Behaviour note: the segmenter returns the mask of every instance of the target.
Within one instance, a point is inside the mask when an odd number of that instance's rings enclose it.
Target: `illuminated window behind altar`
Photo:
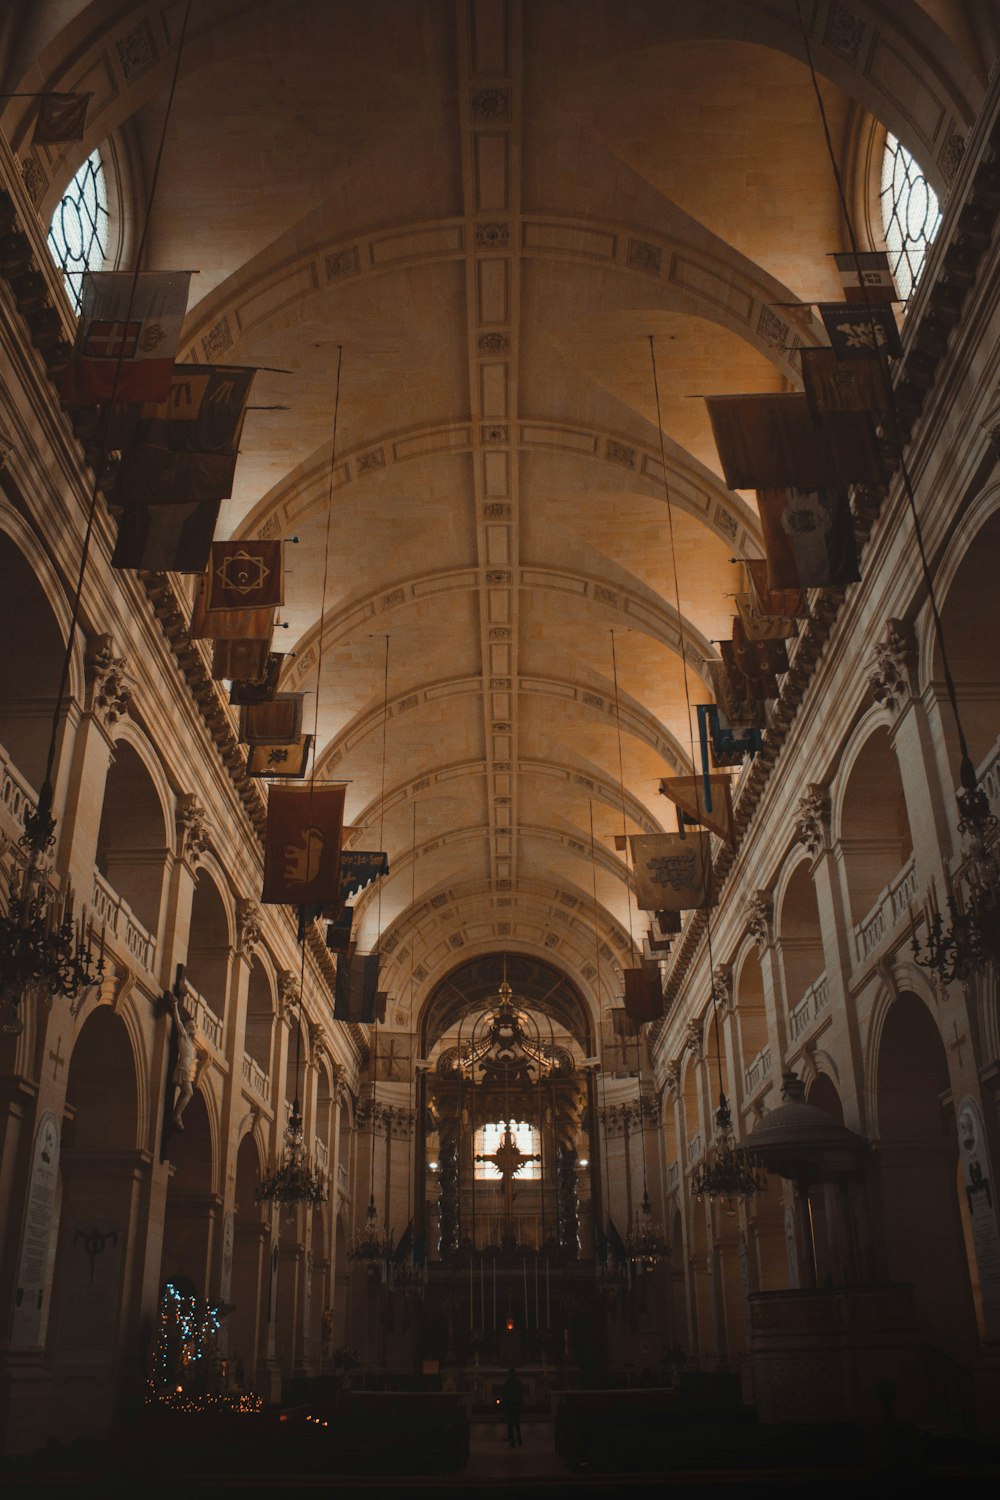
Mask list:
[[[519,1151],[526,1155],[539,1155],[541,1150],[539,1130],[526,1122],[498,1121],[481,1126],[475,1133],[474,1157],[489,1156],[495,1153],[503,1137],[505,1126],[509,1123],[512,1135]],[[501,1181],[501,1174],[494,1162],[475,1160],[475,1179]],[[541,1161],[528,1161],[513,1175],[521,1181],[541,1178]]]

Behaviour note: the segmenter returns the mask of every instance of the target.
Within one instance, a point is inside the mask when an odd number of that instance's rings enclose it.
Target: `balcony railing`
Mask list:
[[[269,1076],[265,1070],[261,1068],[249,1052],[244,1052],[242,1071],[243,1080],[253,1093],[262,1099],[267,1100],[270,1091]]]
[[[14,765],[7,751],[0,745],[0,806],[7,836],[16,840],[24,831],[24,822],[26,814],[35,810],[37,799],[35,791]]]
[[[869,957],[896,928],[905,913],[916,897],[916,875],[914,862],[912,854],[897,876],[887,885],[868,914],[855,928],[855,941],[857,960],[862,962]]]
[[[745,1070],[745,1090],[747,1095],[752,1094],[770,1074],[772,1064],[770,1046],[766,1045],[760,1051]]]
[[[185,1004],[194,1016],[198,1032],[207,1039],[216,1052],[222,1052],[223,1034],[223,1022],[206,1001],[189,983],[185,983]]]
[[[824,973],[807,989],[802,999],[789,1013],[790,1034],[792,1040],[796,1040],[807,1031],[812,1024],[829,1005],[830,995],[827,977]]]
[[[156,940],[138,920],[126,902],[96,870],[94,874],[93,901],[95,925],[105,924],[110,932],[122,943],[133,958],[148,972],[152,972],[155,966]]]

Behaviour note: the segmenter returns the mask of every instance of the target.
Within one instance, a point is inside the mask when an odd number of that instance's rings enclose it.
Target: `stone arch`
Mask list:
[[[187,1276],[200,1296],[209,1296],[209,1267],[214,1235],[221,1232],[220,1211],[222,1201],[216,1191],[216,1156],[213,1125],[209,1103],[202,1088],[197,1087],[183,1115],[183,1132],[172,1131],[167,1148],[173,1170],[166,1197],[161,1265],[161,1280]]]
[[[157,764],[139,735],[125,731],[116,738],[115,753],[107,773],[95,857],[98,872],[110,888],[111,896],[118,896],[155,944],[158,935],[171,841],[171,823],[167,815],[160,778],[152,773],[151,766]],[[130,941],[127,927],[123,932],[121,911],[114,916],[115,931],[137,953],[137,941]]]
[[[236,1155],[235,1178],[233,1256],[229,1300],[235,1304],[227,1332],[229,1357],[242,1366],[244,1377],[240,1383],[247,1389],[251,1386],[258,1361],[262,1334],[262,1290],[266,1282],[269,1229],[266,1212],[255,1196],[264,1170],[265,1155],[254,1130],[249,1130],[241,1139]]]
[[[0,629],[5,646],[0,656],[0,744],[10,757],[15,774],[19,773],[33,794],[37,794],[44,779],[48,745],[64,659],[67,625],[61,618],[62,586],[36,566],[34,555],[22,546],[20,538],[12,534],[4,514],[0,520],[0,575],[4,583],[0,595]],[[57,731],[57,755],[66,730],[66,712],[71,694],[67,693]],[[74,672],[75,686],[79,689],[79,674]]]
[[[903,991],[894,998],[881,1024],[874,1075],[882,1229],[890,1279],[913,1283],[917,1315],[931,1343],[966,1361],[975,1347],[976,1324],[957,1193],[958,1149],[946,1052],[937,1024],[928,1008],[913,992]]]
[[[220,1021],[224,1018],[227,996],[233,937],[232,918],[228,894],[208,866],[198,870],[192,902],[185,979]]]
[[[273,977],[259,955],[255,954],[252,961],[248,985],[244,1043],[244,1049],[253,1059],[266,1076],[271,1077],[273,1051],[274,1027],[277,1011]]]
[[[887,726],[875,724],[867,735],[855,735],[851,758],[838,787],[835,828],[835,843],[846,887],[845,894],[852,923],[856,926],[869,914],[881,894],[897,877],[912,852],[912,839],[903,783],[896,754]]]
[[[743,950],[734,968],[734,1001],[738,1030],[740,1053],[737,1063],[739,1078],[769,1043],[763,972],[757,947],[752,939],[743,945]]]
[[[776,944],[781,961],[786,1007],[789,1012],[799,1003],[806,991],[823,973],[825,964],[820,917],[815,887],[811,873],[811,863],[807,855],[787,867],[775,905],[775,922]]]

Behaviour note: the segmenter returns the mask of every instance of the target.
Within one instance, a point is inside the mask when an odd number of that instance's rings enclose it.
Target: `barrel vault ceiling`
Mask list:
[[[710,698],[704,666],[727,631],[741,572],[731,559],[760,551],[753,496],[726,490],[699,393],[795,389],[794,344],[810,340],[809,312],[781,305],[838,293],[827,255],[845,240],[793,6],[785,0],[363,0],[194,0],[150,226],[148,267],[197,267],[185,338],[187,358],[266,365],[255,390],[251,411],[221,535],[298,536],[287,552],[287,686],[307,691],[307,724],[318,700],[319,773],[347,779],[355,846],[387,848],[393,874],[360,902],[360,948],[384,945],[396,1024],[407,1023],[412,969],[418,998],[456,962],[505,947],[560,964],[593,999],[598,959],[606,999],[644,919],[628,909],[626,870],[613,838],[622,828],[618,725],[628,832],[672,827],[657,780],[691,763],[690,703]],[[902,136],[939,188],[950,137],[966,128],[984,86],[965,59],[964,6],[802,0],[835,142],[849,168],[876,118]],[[43,159],[49,211],[82,158],[111,134],[140,198],[156,153],[184,4],[36,3],[22,26],[20,87],[92,87],[91,138]],[[648,339],[655,336],[663,414],[663,474]],[[338,349],[343,350],[336,452],[332,429]],[[14,146],[27,147],[16,100],[8,108]],[[383,797],[383,688],[388,636],[388,709]],[[617,656],[620,713],[615,717],[611,631]]]

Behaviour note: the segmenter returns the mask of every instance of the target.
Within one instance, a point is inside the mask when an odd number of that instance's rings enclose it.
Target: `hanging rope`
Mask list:
[[[626,899],[630,948],[630,957],[634,959],[636,951],[632,925],[631,897],[632,885],[629,861],[629,848],[626,813],[626,801],[623,764],[623,752],[615,632],[613,628],[609,631],[611,636],[616,729],[619,772],[619,783],[622,818],[622,833],[626,870]]]
[[[310,801],[315,783],[319,747],[318,732],[323,661],[325,642],[325,629],[330,559],[330,542],[332,526],[333,498],[339,418],[343,346],[338,344],[332,424],[331,456],[328,481],[328,497],[324,547],[324,561],[317,652],[317,673],[314,703],[314,715]]]

